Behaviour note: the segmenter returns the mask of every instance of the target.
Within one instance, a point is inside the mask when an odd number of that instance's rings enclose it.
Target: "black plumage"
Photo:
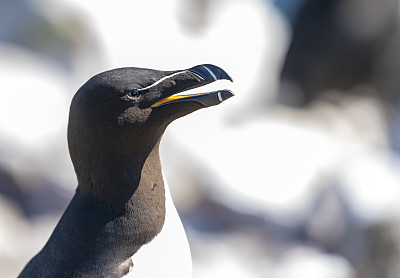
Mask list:
[[[227,90],[181,97],[173,96],[174,94],[221,79],[231,79],[222,69],[212,65],[200,65],[184,71],[162,71],[134,68],[122,68],[101,73],[93,77],[78,90],[71,103],[68,130],[68,146],[78,181],[78,186],[74,196],[45,246],[27,265],[19,277],[23,278],[56,277],[121,277],[128,272],[132,264],[130,257],[138,251],[141,246],[151,241],[162,229],[165,216],[165,194],[159,154],[159,146],[162,135],[169,123],[178,118],[204,107],[215,105],[232,96],[231,92]]]

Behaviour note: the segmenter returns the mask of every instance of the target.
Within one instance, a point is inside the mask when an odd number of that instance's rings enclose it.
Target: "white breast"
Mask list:
[[[166,207],[166,216],[163,228],[159,235],[149,243],[141,248],[132,258],[134,265],[131,272],[123,277],[130,278],[144,278],[163,277],[186,278],[192,277],[192,263],[190,249],[186,235],[181,221],[173,202],[167,183],[165,181]]]

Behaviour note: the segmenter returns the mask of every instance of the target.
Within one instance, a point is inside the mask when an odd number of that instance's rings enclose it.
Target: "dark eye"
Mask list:
[[[139,96],[140,95],[138,90],[136,89],[135,89],[128,91],[127,94],[128,97],[134,99],[138,98]]]

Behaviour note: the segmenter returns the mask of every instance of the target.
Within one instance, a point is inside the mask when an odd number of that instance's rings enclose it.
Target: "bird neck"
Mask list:
[[[165,217],[165,192],[157,144],[141,165],[130,164],[128,168],[139,172],[127,173],[123,181],[117,182],[109,178],[110,183],[93,186],[96,188],[103,188],[102,191],[92,191],[83,186],[79,185],[73,198],[56,227],[46,245],[34,260],[38,260],[44,264],[52,264],[48,269],[53,269],[54,273],[45,277],[109,277],[113,271],[135,253],[143,245],[151,241],[162,229]],[[79,273],[78,276],[72,275],[72,273]],[[104,188],[109,188],[108,192]]]
[[[155,142],[146,144],[140,144],[140,150],[130,150],[129,145],[125,149],[128,151],[117,151],[117,147],[101,153],[101,157],[89,160],[96,164],[86,163],[82,163],[80,169],[76,169],[79,185],[82,190],[98,198],[108,205],[112,206],[116,209],[124,209],[129,200],[135,195],[139,197],[144,191],[159,192],[153,190],[157,187],[163,188],[163,183],[161,165],[159,154],[159,149],[160,139]]]

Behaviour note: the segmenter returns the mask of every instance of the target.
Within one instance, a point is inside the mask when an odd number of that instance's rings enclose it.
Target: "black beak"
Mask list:
[[[233,81],[232,79],[225,71],[218,67],[210,64],[205,64],[207,65],[199,65],[189,69],[189,71],[196,75],[200,76],[199,77],[207,82],[212,82],[223,79],[230,80],[232,83]]]
[[[209,84],[218,80],[224,80],[222,79],[233,81],[231,77],[222,69],[214,65],[206,64],[196,66],[184,71],[176,72],[171,75],[164,78],[165,81],[169,79],[174,81],[176,85],[168,90],[163,94],[161,98],[150,106],[152,108],[179,102],[185,102],[189,101],[198,103],[205,107],[216,105],[233,96],[233,93],[229,90],[222,90],[206,93],[187,95],[175,95],[177,94],[191,89]]]

